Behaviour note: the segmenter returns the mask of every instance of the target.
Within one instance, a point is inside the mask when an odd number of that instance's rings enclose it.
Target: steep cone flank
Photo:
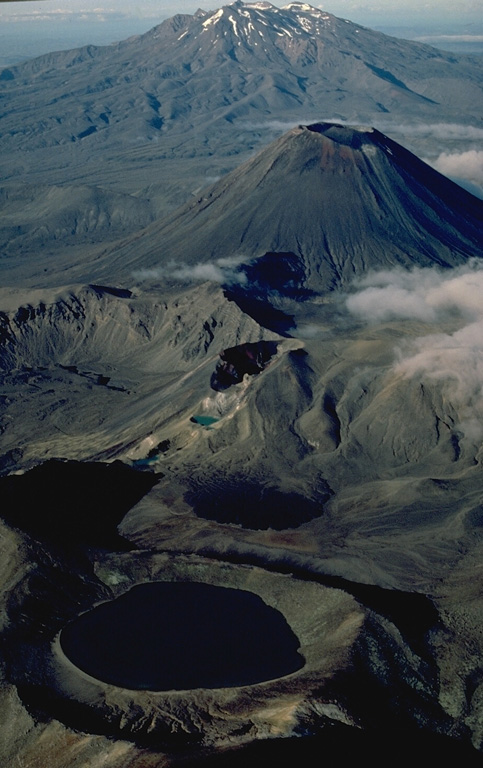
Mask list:
[[[317,290],[333,288],[370,269],[401,265],[405,266],[458,265],[468,258],[483,256],[481,232],[483,203],[432,169],[409,152],[376,130],[324,123],[295,128],[210,188],[204,194],[163,220],[147,228],[142,236],[125,242],[109,257],[109,267],[128,269],[150,268],[170,262],[192,265],[232,256],[248,259],[278,252],[293,253],[304,266],[305,287]]]

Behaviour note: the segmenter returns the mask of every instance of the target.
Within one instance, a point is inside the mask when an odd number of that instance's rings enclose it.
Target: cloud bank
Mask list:
[[[418,268],[408,271],[402,269],[388,270],[371,273],[356,283],[357,292],[346,298],[346,305],[350,313],[368,322],[378,322],[395,319],[414,319],[426,322],[438,322],[450,318],[464,318],[483,321],[483,264],[473,259],[468,265],[448,271],[441,271],[435,268]]]
[[[395,124],[382,121],[379,123],[380,130],[389,132],[397,128],[398,134],[411,138],[412,137],[419,138],[471,142],[473,141],[478,142],[483,140],[483,128],[471,125],[467,125],[459,123],[421,123]]]
[[[246,274],[240,268],[241,258],[219,258],[215,262],[207,263],[199,263],[194,265],[178,264],[171,262],[166,265],[139,270],[133,273],[134,279],[139,282],[168,281],[172,280],[184,282],[201,282],[210,281],[227,285],[241,285],[247,282]]]
[[[427,322],[444,323],[444,331],[421,336],[397,347],[395,351],[394,372],[408,379],[415,378],[436,382],[442,387],[444,399],[454,407],[459,416],[458,428],[467,440],[478,444],[483,438],[483,265],[475,260],[462,268],[444,272],[434,269],[415,269],[409,272],[398,270],[375,273],[366,277],[357,284],[357,292],[347,298],[346,307],[353,316],[370,323],[394,320],[416,320]]]
[[[473,149],[459,153],[450,153],[442,152],[436,160],[426,161],[441,173],[456,181],[469,189],[469,191],[483,198],[483,151]]]

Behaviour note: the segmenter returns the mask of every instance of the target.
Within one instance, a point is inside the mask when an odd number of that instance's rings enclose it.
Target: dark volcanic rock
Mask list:
[[[264,768],[271,764],[302,765],[306,768],[317,768],[324,763],[330,765],[359,764],[365,759],[373,766],[383,768],[396,752],[398,759],[395,764],[410,764],[417,755],[430,754],[433,760],[450,761],[474,768],[482,765],[482,759],[478,752],[470,746],[459,743],[447,737],[404,725],[399,727],[389,726],[364,730],[337,723],[331,723],[315,736],[307,736],[285,739],[272,739],[255,743],[242,748],[223,751],[217,754],[205,755],[190,764],[190,768],[247,768]]]
[[[211,378],[211,387],[218,391],[224,390],[233,385],[241,382],[245,374],[252,375],[261,373],[269,361],[275,354],[277,350],[277,343],[268,341],[261,341],[252,343],[247,343],[224,350],[220,353],[221,360]]]
[[[254,261],[242,266],[243,271],[248,279],[249,287],[245,293],[253,297],[268,298],[272,295],[293,298],[301,301],[313,294],[302,287],[306,278],[306,272],[302,255],[291,252],[269,252]]]
[[[57,544],[69,550],[84,546],[129,550],[132,546],[117,534],[116,527],[130,508],[135,504],[151,489],[158,479],[157,475],[137,472],[119,462],[108,464],[52,460],[34,468],[22,476],[0,477],[0,493],[2,500],[2,516],[9,524],[26,532],[35,538]]]
[[[210,488],[195,488],[185,494],[185,500],[192,505],[195,513],[200,517],[221,523],[239,525],[244,528],[256,530],[282,530],[295,528],[323,514],[324,504],[331,496],[331,491],[327,484],[319,489],[318,500],[313,500],[295,492],[284,492],[276,488],[261,486],[248,479],[238,481],[234,478],[216,486],[216,493]]]

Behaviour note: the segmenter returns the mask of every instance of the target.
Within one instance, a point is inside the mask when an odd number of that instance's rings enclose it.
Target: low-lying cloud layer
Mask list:
[[[133,278],[139,282],[150,282],[164,280],[172,280],[184,282],[201,282],[210,281],[227,285],[238,285],[247,283],[246,274],[239,269],[241,258],[219,258],[215,262],[201,263],[193,265],[179,264],[172,262],[162,266],[139,270],[133,273]]]
[[[428,138],[436,140],[453,141],[481,141],[483,138],[483,128],[471,125],[456,123],[445,123],[413,123],[403,124],[381,123],[381,130],[389,132],[395,128],[397,128],[398,133],[407,137]]]
[[[483,439],[483,265],[474,260],[466,266],[449,272],[432,269],[415,269],[409,272],[401,270],[379,272],[366,277],[357,284],[357,292],[347,298],[346,305],[350,313],[359,319],[371,323],[392,320],[417,320],[425,322],[444,323],[445,330],[421,336],[395,349],[394,372],[408,378],[436,381],[443,387],[444,395],[459,415],[458,427],[466,439],[478,443]]]
[[[413,319],[431,322],[444,320],[450,317],[466,318],[483,321],[483,264],[473,259],[468,265],[448,271],[442,271],[435,268],[416,268],[410,271],[399,269],[374,272],[356,282],[357,292],[347,298],[346,305],[350,312],[364,320],[377,322],[394,319]]]
[[[483,198],[483,151],[473,149],[459,153],[452,153],[442,152],[436,160],[428,161],[438,171],[466,187],[470,192]]]

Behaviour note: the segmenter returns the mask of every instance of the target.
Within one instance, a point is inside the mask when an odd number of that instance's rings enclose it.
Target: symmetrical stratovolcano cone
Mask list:
[[[143,235],[126,241],[109,256],[109,270],[150,268],[172,262],[189,266],[232,256],[249,260],[270,253],[294,253],[303,274],[301,286],[316,290],[331,289],[368,270],[396,266],[455,266],[472,257],[483,257],[482,227],[483,203],[431,168],[408,151],[374,129],[323,123],[294,128],[207,190],[195,200],[145,230]]]

